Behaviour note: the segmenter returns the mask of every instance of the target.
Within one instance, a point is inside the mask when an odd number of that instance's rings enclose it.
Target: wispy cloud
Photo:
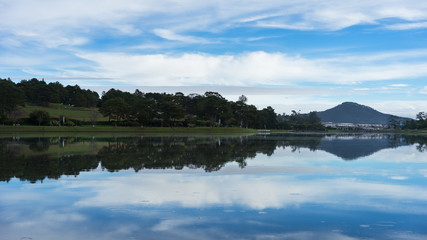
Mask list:
[[[352,56],[338,56],[334,58],[305,58],[301,56],[293,56],[281,53],[270,53],[259,51],[233,55],[212,55],[199,53],[171,55],[166,54],[144,55],[139,55],[119,53],[95,53],[77,54],[81,58],[93,62],[97,65],[90,71],[85,72],[79,71],[69,71],[70,75],[107,78],[115,78],[119,82],[126,82],[130,85],[140,86],[144,85],[151,86],[219,85],[226,86],[246,86],[297,85],[304,82],[346,84],[350,84],[373,81],[380,81],[422,77],[427,75],[427,61],[421,60],[406,62],[405,59],[411,58],[411,54],[404,52],[400,53],[401,61],[383,61],[382,53],[362,57]]]
[[[315,27],[303,22],[297,23],[291,23],[291,24],[272,22],[267,22],[259,21],[261,22],[257,22],[256,26],[258,27],[271,28],[285,29],[296,30],[314,30],[315,28]]]
[[[357,240],[360,238],[353,237],[337,232],[319,232],[304,231],[300,232],[281,233],[275,234],[265,234],[256,236],[256,239],[263,240],[270,240],[291,239],[295,239],[314,240],[319,239],[340,240]]]
[[[386,29],[397,30],[420,28],[426,28],[427,4],[416,0],[381,1],[360,1],[356,3],[336,0],[318,1],[310,0],[296,1],[270,1],[261,3],[255,0],[245,1],[240,0],[228,1],[206,1],[202,2],[194,0],[178,1],[171,0],[161,1],[150,1],[124,0],[119,2],[95,0],[89,2],[81,0],[70,1],[60,0],[54,2],[45,0],[36,2],[27,0],[8,1],[2,0],[0,13],[3,17],[0,26],[0,33],[21,37],[36,37],[37,41],[53,46],[59,46],[63,44],[81,44],[86,41],[78,40],[84,37],[91,39],[99,31],[111,30],[121,34],[132,36],[152,32],[171,39],[188,41],[192,43],[199,39],[184,35],[185,32],[198,31],[213,32],[223,29],[232,29],[243,25],[270,28],[280,28],[298,30],[322,30],[333,31],[361,24],[370,24],[379,25],[382,19],[399,19],[406,22],[382,23]],[[165,27],[172,32],[164,32]],[[60,42],[54,44],[48,41]]]
[[[369,105],[375,109],[382,111],[380,112],[389,113],[398,116],[402,116],[411,118],[415,118],[416,114],[424,109],[427,103],[427,101],[421,101],[423,100],[416,101],[398,100],[390,101],[386,101],[382,100],[384,101],[379,101],[369,104]]]
[[[154,29],[153,31],[156,35],[160,37],[168,40],[179,41],[187,43],[206,44],[211,42],[206,39],[198,37],[190,36],[188,36],[177,34],[170,30],[166,29]]]
[[[390,87],[406,87],[410,85],[407,84],[391,84]]]
[[[427,28],[427,22],[415,22],[411,23],[404,23],[389,25],[385,27],[386,29],[395,30],[407,30],[416,29]]]
[[[180,227],[185,226],[192,225],[196,223],[200,224],[202,221],[201,219],[197,218],[185,218],[181,219],[169,219],[163,220],[152,228],[153,231],[167,231],[176,230],[174,229]]]

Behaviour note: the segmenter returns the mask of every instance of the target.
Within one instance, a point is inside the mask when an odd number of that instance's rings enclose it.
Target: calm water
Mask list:
[[[427,239],[427,137],[365,134],[361,135],[293,135],[237,137],[206,137],[62,138],[0,138],[0,239],[10,240],[108,239]]]

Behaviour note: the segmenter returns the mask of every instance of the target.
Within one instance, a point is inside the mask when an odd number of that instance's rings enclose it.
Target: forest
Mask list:
[[[277,114],[271,106],[258,110],[254,105],[247,104],[248,98],[242,94],[236,101],[230,101],[216,92],[206,92],[202,95],[194,93],[188,95],[178,92],[174,94],[164,93],[144,93],[138,90],[133,93],[123,91],[113,88],[99,96],[97,92],[81,88],[77,85],[73,86],[64,86],[58,82],[47,83],[43,80],[33,79],[15,83],[10,79],[0,79],[0,123],[12,125],[19,124],[48,125],[93,125],[100,124],[116,126],[138,126],[175,127],[233,127],[263,129],[320,130],[324,129],[315,112],[304,114],[294,111],[290,115],[284,114]],[[26,105],[48,106],[52,104],[62,104],[68,106],[90,108],[94,114],[85,122],[69,119],[65,122],[65,116],[50,116],[47,112],[40,110],[32,112],[27,116],[19,110]],[[108,121],[97,121],[99,113],[108,118]]]

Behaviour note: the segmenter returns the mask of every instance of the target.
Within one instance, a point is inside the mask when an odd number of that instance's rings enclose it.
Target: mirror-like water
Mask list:
[[[336,135],[307,135],[285,135],[230,137],[205,137],[65,138],[0,138],[0,239],[210,239],[427,239],[427,137],[384,134]]]

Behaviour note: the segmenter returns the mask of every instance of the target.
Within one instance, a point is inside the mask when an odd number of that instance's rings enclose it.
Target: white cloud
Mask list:
[[[391,176],[390,179],[397,180],[406,180],[409,178],[405,176]]]
[[[389,86],[394,87],[406,87],[410,85],[406,84],[392,84]]]
[[[369,91],[372,89],[368,88],[357,88],[353,89],[353,91]]]
[[[287,29],[294,30],[314,30],[315,28],[305,23],[294,23],[290,24],[271,22],[265,22],[261,21],[257,23],[256,26],[260,27],[269,28]]]
[[[91,71],[86,72],[78,71],[68,71],[69,76],[113,78],[120,82],[135,86],[166,86],[205,85],[244,86],[269,85],[294,86],[304,82],[320,83],[351,84],[372,81],[377,81],[413,78],[427,76],[427,62],[422,60],[406,62],[404,61],[412,57],[406,52],[401,53],[401,62],[394,61],[390,62],[382,60],[382,56],[377,58],[375,53],[370,56],[340,56],[325,59],[321,58],[313,59],[279,53],[260,52],[251,52],[235,55],[212,55],[200,53],[174,55],[166,54],[142,55],[134,55],[122,53],[87,53],[77,54],[80,58],[94,62],[97,66]]]
[[[427,191],[423,187],[399,185],[384,183],[369,182],[346,178],[305,180],[300,180],[286,175],[261,177],[252,175],[189,175],[173,174],[167,175],[145,174],[121,177],[120,181],[112,181],[90,182],[84,183],[85,187],[91,187],[96,194],[92,197],[83,199],[76,203],[79,206],[100,206],[104,207],[130,204],[134,205],[157,206],[167,204],[177,204],[183,207],[198,208],[218,205],[225,206],[242,206],[257,210],[269,208],[283,208],[307,203],[314,204],[331,204],[359,206],[367,207],[385,211],[400,212],[427,212],[427,208],[416,205],[404,207],[395,205],[404,200],[409,201],[427,201]],[[133,185],[134,181],[141,183],[140,187]],[[378,201],[378,199],[387,199],[387,201]],[[283,184],[289,187],[283,189]],[[180,223],[171,222],[172,225]]]
[[[386,25],[386,29],[395,30],[409,30],[414,29],[427,28],[427,22],[416,22],[414,23],[409,23],[395,24],[387,26]]]
[[[37,36],[36,40],[43,43],[51,39],[74,39],[84,36],[88,37],[99,29],[107,29],[114,30],[121,34],[136,35],[146,32],[151,32],[155,29],[162,29],[166,27],[176,35],[171,37],[184,38],[185,41],[193,39],[180,33],[188,31],[203,31],[214,32],[223,29],[228,29],[243,25],[250,26],[304,30],[338,30],[360,24],[378,24],[383,19],[402,19],[406,23],[394,23],[384,27],[393,30],[420,28],[426,27],[427,13],[427,4],[419,0],[373,1],[361,1],[353,2],[336,0],[318,1],[314,0],[292,1],[259,1],[255,0],[245,1],[241,0],[227,1],[200,1],[192,0],[178,1],[174,0],[156,1],[152,0],[142,1],[135,0],[111,1],[94,0],[90,1],[77,0],[73,1],[61,0],[54,1],[44,0],[35,2],[30,0],[18,0],[14,1],[0,0],[2,20],[0,27],[0,32],[11,34],[18,37],[27,36]]]
[[[353,240],[368,239],[372,238],[362,238],[349,236],[344,234],[337,230],[338,231],[324,232],[320,231],[320,232],[305,231],[299,232],[282,233],[274,234],[269,234],[259,235],[254,239],[263,240],[285,240],[294,239],[315,240],[319,239],[338,240]],[[427,238],[427,235],[420,234],[414,233],[411,231],[392,231],[385,236],[381,236],[388,239],[405,240],[422,240]],[[360,227],[371,227],[368,225],[360,225]]]
[[[142,31],[134,26],[130,24],[120,24],[118,25],[112,25],[111,27],[117,30],[124,35],[132,36],[136,36],[142,33]]]
[[[381,112],[386,113],[393,114],[393,115],[406,117],[413,118],[417,115],[416,114],[423,110],[427,104],[427,101],[413,101],[398,100],[394,101],[378,101],[367,104],[368,103],[365,104]],[[363,101],[362,104],[364,104]]]
[[[390,234],[389,238],[392,239],[409,240],[422,240],[427,239],[427,235],[425,234],[420,234],[409,231],[402,231],[400,232],[395,232],[391,234]]]
[[[156,35],[160,37],[168,40],[179,41],[189,43],[195,43],[204,44],[209,43],[211,42],[207,40],[202,38],[190,36],[186,36],[174,33],[173,31],[165,29],[154,29],[153,31]]]
[[[358,240],[359,238],[352,237],[338,232],[318,232],[305,231],[301,232],[294,232],[278,234],[268,234],[260,235],[256,236],[256,239],[261,240],[279,240],[294,239],[315,240],[319,239],[340,240]]]
[[[179,219],[169,219],[163,220],[152,228],[153,231],[170,231],[175,229],[176,228],[184,226],[193,225],[196,223],[198,223],[200,224],[202,220],[198,218],[181,218]]]

